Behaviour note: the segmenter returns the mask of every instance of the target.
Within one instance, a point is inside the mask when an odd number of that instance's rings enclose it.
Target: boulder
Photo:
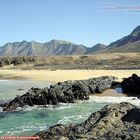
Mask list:
[[[126,78],[124,78],[124,79],[121,83],[121,85],[123,93],[124,93],[130,94],[128,93],[136,94],[140,94],[140,77],[138,75],[134,74],[130,77]]]

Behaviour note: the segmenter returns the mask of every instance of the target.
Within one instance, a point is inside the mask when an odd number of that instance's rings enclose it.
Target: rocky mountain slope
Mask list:
[[[0,56],[44,56],[63,55],[78,55],[89,54],[107,52],[140,52],[140,26],[139,26],[135,28],[130,35],[123,37],[123,38],[111,43],[107,46],[103,44],[97,44],[92,47],[87,47],[83,45],[78,45],[71,42],[60,40],[56,40],[54,39],[48,42],[44,43],[35,42],[35,41],[28,42],[24,40],[21,42],[8,43],[3,46],[0,47]]]
[[[12,43],[8,43],[1,47],[0,50],[0,56],[42,56],[59,55],[71,55],[82,54],[86,53],[86,47],[82,45],[77,45],[73,43],[65,41],[56,40],[52,40],[49,42],[44,43],[40,43],[33,41],[29,42],[25,41]]]
[[[140,52],[140,26],[137,26],[131,33],[131,34],[120,39],[116,41],[111,43],[111,44],[107,46],[108,47],[104,49],[103,52]]]
[[[99,44],[97,44],[90,48],[87,48],[87,52],[85,53],[89,54],[96,53],[96,52],[104,50],[106,47],[107,49],[107,46],[103,44],[97,43]]]
[[[0,56],[45,56],[62,55],[76,55],[91,54],[97,51],[99,51],[107,47],[103,44],[97,44],[94,46],[90,48],[89,48],[83,45],[78,45],[71,42],[60,40],[52,40],[48,42],[44,43],[35,42],[35,41],[28,42],[24,40],[21,42],[8,43],[1,47],[0,48]]]

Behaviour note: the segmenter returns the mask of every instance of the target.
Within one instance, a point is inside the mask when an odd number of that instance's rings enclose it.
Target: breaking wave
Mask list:
[[[119,97],[105,96],[90,96],[90,100],[89,98],[88,102],[105,103],[115,103],[128,102],[134,105],[139,106],[140,106],[140,99],[139,99],[136,97],[121,97],[123,96]]]

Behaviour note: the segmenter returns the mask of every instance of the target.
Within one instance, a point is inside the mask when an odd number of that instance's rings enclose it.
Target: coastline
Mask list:
[[[16,69],[18,70],[0,70],[0,79],[14,79],[12,80],[21,79],[28,79],[40,81],[47,81],[53,83],[61,82],[69,80],[82,80],[97,77],[108,75],[109,76],[114,76],[118,77],[118,81],[122,81],[122,78],[128,77],[135,73],[138,75],[140,75],[140,70],[58,70],[54,71],[46,70],[20,70]]]
[[[108,89],[104,91],[104,92],[100,94],[90,95],[88,101],[80,102],[76,103],[76,105],[72,104],[62,105],[56,106],[56,110],[54,112],[54,107],[52,112],[51,113],[52,108],[47,111],[46,110],[47,108],[40,110],[41,109],[31,108],[33,107],[27,108],[25,106],[26,113],[24,114],[24,118],[28,118],[29,114],[32,113],[31,117],[34,117],[33,122],[28,119],[23,119],[21,117],[20,121],[22,120],[22,128],[26,122],[29,122],[28,127],[32,126],[30,129],[28,129],[26,134],[19,129],[17,129],[17,132],[20,132],[20,135],[36,135],[40,134],[39,137],[43,137],[42,136],[43,133],[48,131],[49,127],[56,126],[54,125],[59,124],[63,122],[66,122],[66,126],[70,121],[72,124],[78,123],[78,121],[84,122],[83,120],[88,117],[91,112],[95,113],[95,112],[100,110],[102,106],[107,105],[112,107],[112,103],[118,103],[116,107],[118,110],[118,107],[122,104],[122,109],[124,104],[134,104],[139,105],[139,101],[137,98],[131,97],[127,97],[127,95],[121,93],[121,89],[119,88],[115,88],[117,89]],[[78,80],[91,78],[95,77],[99,77],[107,75],[108,75],[118,76],[120,82],[123,77],[131,76],[131,74],[135,73],[139,74],[140,72],[139,70],[124,71],[120,71],[116,70],[115,71],[101,70],[92,70],[94,71],[88,70],[81,71],[77,70],[63,70],[53,71],[43,70],[45,71],[39,70],[41,71],[35,70],[26,71],[20,70],[0,70],[1,74],[0,74],[3,78],[7,78],[12,79],[16,81],[16,78],[23,78],[20,80],[26,79],[25,82],[29,80],[40,81],[48,81],[50,80],[52,84],[58,82],[56,81],[73,80]],[[34,130],[35,126],[39,121],[39,127],[43,129],[42,130],[41,132],[37,127],[36,131]],[[18,127],[16,123],[19,118],[19,116],[15,117],[14,116],[15,127]],[[41,123],[42,120],[46,120],[44,121],[49,124],[47,128],[46,129],[46,124],[44,128],[44,123]],[[3,122],[2,126],[4,126],[7,121],[6,118]],[[55,121],[50,122],[52,119],[52,117]],[[49,115],[45,113],[49,111]],[[4,133],[8,133],[5,129]],[[129,103],[120,103],[122,102],[127,102]],[[11,126],[7,126],[8,128],[11,128]],[[11,136],[13,132],[10,131]],[[56,116],[60,116],[57,119]],[[34,120],[38,120],[35,123]],[[16,131],[15,133],[14,131],[15,135],[17,135]],[[19,97],[20,101],[23,101],[20,99]],[[32,109],[36,109],[35,111]],[[113,111],[109,111],[109,113],[111,112]],[[76,112],[80,112],[80,116],[79,113]],[[113,116],[111,119],[113,120]],[[25,127],[25,131],[26,129],[27,127]],[[30,110],[30,113],[29,111],[26,110]],[[11,124],[10,122],[7,123]],[[9,81],[12,82],[12,80]],[[51,116],[51,118],[48,117]],[[3,130],[3,128],[0,129]],[[47,120],[45,119],[48,118]]]

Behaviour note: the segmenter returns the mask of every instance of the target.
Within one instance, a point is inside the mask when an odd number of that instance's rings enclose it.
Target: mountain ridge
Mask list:
[[[81,44],[78,45],[69,41],[62,40],[58,40],[55,39],[51,40],[49,42],[41,43],[35,41],[31,41],[29,42],[25,40],[24,40],[20,42],[9,42],[4,45],[5,46],[0,47],[0,56],[43,56],[60,55],[81,55],[85,54],[90,53],[92,52],[93,46],[91,49]],[[95,48],[98,50],[100,49]],[[90,52],[87,51],[91,50],[90,51]],[[97,45],[99,45],[98,43]]]
[[[126,52],[124,51],[129,52],[135,52],[140,51],[140,26],[137,26],[130,34],[109,44],[106,49],[102,51],[107,52],[123,52],[121,51]]]
[[[63,55],[82,55],[87,54],[102,53],[121,52],[140,52],[140,26],[137,26],[130,34],[115,41],[110,43],[108,46],[103,44],[99,43],[91,47],[87,47],[81,44],[78,45],[69,41],[53,39],[48,42],[43,43],[37,42],[33,40],[29,42],[29,41],[24,40],[20,42],[9,42],[5,44],[6,45],[0,47],[0,56],[44,56]]]

